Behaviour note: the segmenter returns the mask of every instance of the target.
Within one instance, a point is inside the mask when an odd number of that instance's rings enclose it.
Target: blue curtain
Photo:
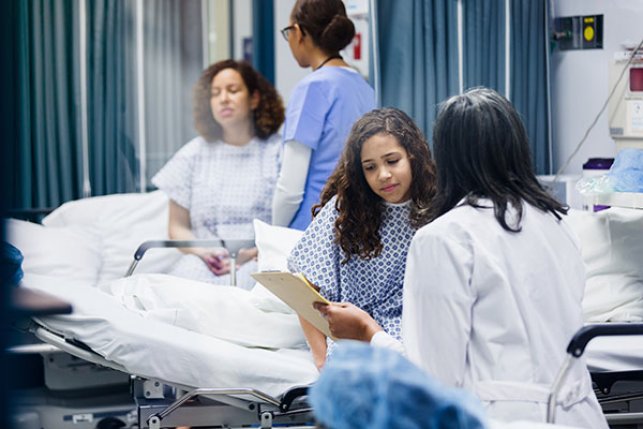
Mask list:
[[[88,105],[89,150],[90,178],[93,196],[115,193],[136,191],[138,174],[136,147],[137,135],[136,120],[137,116],[136,103],[135,12],[135,1],[92,0],[87,2],[87,17]]]
[[[549,171],[548,130],[546,96],[545,62],[547,53],[545,45],[544,22],[545,0],[510,0],[510,100],[521,114],[527,130],[532,151],[532,162],[538,175]],[[463,0],[464,72],[464,89],[479,86],[488,86],[506,95],[505,79],[505,0]]]
[[[511,100],[517,109],[522,115],[528,134],[532,151],[532,160],[537,174],[545,174],[550,171],[551,161],[548,148],[549,128],[547,117],[548,108],[546,98],[547,91],[546,70],[546,55],[549,55],[548,48],[545,43],[545,0],[511,0]]]
[[[408,112],[430,139],[438,102],[458,92],[457,0],[379,0],[377,4],[379,57],[381,105],[394,106]],[[551,161],[548,155],[548,134],[545,68],[546,54],[544,27],[545,0],[511,0],[510,33],[510,98],[523,117],[529,136],[535,169],[538,174],[547,173]],[[505,0],[462,0],[463,14],[463,87],[486,86],[505,94]]]
[[[204,43],[202,30],[201,1],[185,0],[149,0],[144,3],[144,47],[146,147],[146,181],[148,189],[152,186],[150,180],[175,152],[183,145],[197,135],[194,126],[192,110],[192,90],[204,67],[203,50]]]
[[[505,15],[504,0],[463,0],[463,57],[464,85],[465,89],[478,86],[483,86],[491,88],[501,93],[505,93]]]
[[[413,118],[430,140],[438,103],[448,97],[458,93],[457,23],[456,0],[410,0],[402,2],[398,0],[379,0],[377,4],[377,10],[379,37],[380,98],[382,106],[392,106],[402,109]]]
[[[147,153],[138,153],[137,104],[135,39],[136,0],[93,0],[86,2],[87,47],[88,164],[92,195],[139,191],[139,159],[148,157],[148,175],[152,174],[184,143],[193,135],[191,108],[191,88],[203,67],[203,44],[201,28],[201,1],[147,0],[144,5],[145,74]],[[53,208],[66,201],[83,197],[83,153],[81,133],[81,115],[79,2],[75,0],[30,0],[13,2],[16,40],[12,65],[15,75],[17,135],[8,155],[12,168],[8,176],[14,190],[10,195],[9,207],[14,209]]]
[[[55,1],[33,0],[16,2],[17,37],[16,58],[17,78],[15,82],[17,95],[16,115],[18,132],[14,150],[9,154],[13,168],[12,180],[17,187],[9,203],[10,208],[18,209],[54,207],[65,201],[80,197],[82,190],[82,157],[80,140],[79,91],[77,44],[78,36],[78,6],[76,1],[70,0]]]
[[[252,55],[253,61],[253,66],[269,81],[274,85],[275,83],[275,66],[274,62],[275,54],[275,44],[274,39],[276,30],[274,24],[274,6],[273,1],[259,0],[253,0],[252,4],[253,16],[253,51]]]

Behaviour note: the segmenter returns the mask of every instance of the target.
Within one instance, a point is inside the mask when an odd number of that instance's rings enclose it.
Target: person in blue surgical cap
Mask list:
[[[299,66],[313,69],[311,73],[298,83],[289,99],[283,131],[284,152],[282,166],[272,204],[272,224],[303,230],[312,222],[312,206],[318,202],[321,191],[337,163],[350,130],[354,122],[364,114],[376,107],[374,91],[360,74],[343,60],[339,52],[351,42],[355,34],[355,26],[348,17],[342,0],[297,0],[291,12],[289,25],[281,30]]]
[[[357,428],[380,429],[482,429],[486,427],[483,410],[479,401],[464,391],[447,387],[437,382],[401,355],[389,349],[370,346],[360,342],[346,341],[339,344],[333,356],[318,380],[309,390],[309,400],[317,420],[328,429],[353,429]]]

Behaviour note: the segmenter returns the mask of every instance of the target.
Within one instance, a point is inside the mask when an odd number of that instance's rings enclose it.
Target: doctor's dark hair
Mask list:
[[[361,159],[361,150],[366,141],[376,135],[391,135],[405,150],[409,158],[412,177],[410,192],[411,196],[410,225],[416,229],[427,223],[430,215],[429,209],[436,192],[435,187],[436,176],[434,163],[425,137],[410,117],[400,110],[393,108],[375,109],[365,114],[353,125],[341,157],[336,168],[328,180],[320,196],[320,203],[312,208],[313,217],[336,195],[335,207],[339,213],[335,223],[335,239],[346,255],[346,263],[353,255],[366,259],[378,256],[383,248],[380,237],[380,229],[385,201],[370,188],[364,174]]]
[[[193,90],[193,114],[196,131],[206,140],[212,142],[222,138],[223,132],[221,125],[215,121],[210,103],[212,95],[211,89],[212,81],[217,74],[226,69],[233,69],[240,74],[250,96],[258,91],[260,98],[259,104],[253,112],[254,133],[256,137],[264,139],[277,132],[284,120],[284,106],[280,96],[272,84],[268,81],[249,64],[245,61],[223,60],[211,65],[203,71]]]
[[[432,209],[432,220],[453,209],[464,197],[466,204],[476,207],[482,207],[478,203],[479,198],[488,198],[493,202],[495,218],[504,229],[511,232],[520,232],[523,213],[522,202],[527,203],[542,211],[551,213],[558,219],[567,212],[567,208],[550,196],[538,182],[533,171],[527,134],[518,113],[509,101],[495,91],[485,88],[474,88],[443,103],[435,123],[433,133],[433,151],[438,169],[437,196]],[[514,225],[508,225],[506,214],[509,204],[516,209],[518,216]]]
[[[312,39],[315,45],[322,49],[326,54],[336,54],[350,43],[355,35],[355,28],[353,23],[347,16],[345,6],[343,0],[298,0],[293,7],[290,18],[292,22],[298,24],[305,35],[309,35]]]

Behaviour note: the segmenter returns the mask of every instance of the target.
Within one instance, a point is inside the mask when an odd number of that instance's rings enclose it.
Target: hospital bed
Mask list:
[[[252,293],[236,288],[220,288],[156,274],[147,276],[149,272],[162,273],[181,255],[174,249],[150,250],[132,277],[111,283],[123,277],[139,244],[150,239],[167,238],[167,200],[162,193],[101,197],[69,203],[55,211],[39,225],[11,220],[8,227],[13,243],[25,253],[25,273],[24,286],[45,291],[72,302],[76,310],[74,315],[34,320],[25,328],[46,342],[90,362],[128,374],[137,374],[134,392],[140,392],[138,403],[139,427],[145,427],[152,414],[158,413],[169,426],[185,415],[185,406],[163,413],[164,403],[179,400],[182,394],[195,395],[194,389],[201,398],[186,400],[188,408],[197,403],[218,410],[214,415],[243,424],[269,424],[269,416],[282,423],[309,421],[303,410],[291,411],[293,393],[285,394],[291,387],[312,382],[318,373],[311,361],[296,317],[283,303],[271,300],[269,293],[258,288]],[[261,269],[284,269],[286,253],[276,254],[283,245],[293,246],[300,233],[287,231],[276,238],[267,230],[264,235],[263,253]],[[192,313],[169,307],[180,304],[173,302],[154,312],[142,307],[142,302],[149,306],[173,294],[177,300],[177,289],[184,308],[199,308]],[[242,302],[246,305],[224,306],[209,292],[227,290],[227,301]],[[208,311],[216,313],[219,324],[203,317]],[[243,326],[241,334],[230,326]],[[143,297],[143,289],[155,292]],[[128,296],[126,285],[134,290]],[[274,266],[277,260],[284,266]],[[190,419],[198,415],[191,411]],[[114,326],[108,322],[118,320]],[[192,421],[183,424],[197,425]]]
[[[141,428],[173,427],[178,425],[235,427],[254,426],[269,428],[275,425],[312,425],[312,417],[304,400],[296,401],[298,392],[305,394],[305,389],[291,387],[312,382],[317,374],[308,359],[297,351],[271,351],[264,349],[251,349],[211,337],[204,338],[196,332],[182,331],[177,326],[170,326],[149,318],[140,319],[138,314],[124,309],[119,305],[112,306],[111,298],[102,294],[100,290],[88,289],[79,293],[77,286],[56,286],[53,291],[57,296],[70,300],[78,312],[91,314],[90,320],[81,321],[85,316],[52,317],[34,322],[31,328],[38,338],[85,360],[128,373],[138,374],[133,387],[136,399],[136,425]],[[588,340],[582,337],[571,342],[568,350],[575,358],[585,350]],[[131,349],[132,356],[122,352],[116,355],[114,350],[138,345],[145,345],[144,349]],[[628,412],[628,416],[620,415],[618,422],[635,422],[638,416]],[[642,324],[630,324],[637,331],[625,333],[643,333]],[[72,332],[75,340],[70,342],[65,337]],[[607,328],[623,329],[623,324],[617,324]],[[248,372],[238,373],[239,367],[248,368]],[[216,389],[196,386],[223,386]],[[594,325],[592,329],[603,329],[603,325]],[[121,322],[115,326],[110,320],[115,319]],[[254,386],[243,388],[232,388],[228,386]],[[105,324],[110,324],[109,331],[103,330]],[[31,287],[40,288],[36,281]],[[52,292],[52,288],[46,284],[47,291]],[[102,339],[98,332],[105,332]],[[77,328],[82,323],[82,332]],[[104,357],[113,356],[113,361]],[[175,389],[168,390],[168,385]]]
[[[317,372],[304,349],[271,349],[245,346],[163,322],[153,314],[130,310],[116,297],[94,288],[83,288],[73,284],[53,285],[46,279],[25,279],[33,289],[46,291],[69,301],[76,311],[71,316],[53,316],[32,321],[27,329],[43,341],[84,360],[128,374],[136,374],[133,386],[135,395],[138,427],[172,427],[180,425],[200,426],[204,425],[237,427],[245,425],[254,425],[269,428],[274,423],[302,424],[311,420],[307,409],[291,410],[293,394],[286,394],[291,388],[314,381]],[[200,299],[216,304],[216,298],[201,295]],[[198,287],[193,292],[199,296],[202,291]],[[149,281],[156,284],[158,277]],[[242,294],[246,291],[234,289]]]
[[[244,321],[235,319],[234,308],[227,308],[219,315],[226,323],[208,323],[165,304],[160,309],[153,306],[168,298],[182,283],[172,285],[169,277],[151,273],[163,273],[180,255],[175,249],[151,250],[139,261],[135,276],[122,279],[138,246],[144,241],[166,238],[167,200],[160,192],[92,198],[65,204],[43,220],[43,226],[13,221],[9,228],[17,238],[15,244],[25,252],[26,285],[56,294],[74,303],[77,313],[69,317],[55,317],[35,321],[28,329],[44,340],[99,365],[136,375],[134,392],[138,392],[137,423],[141,427],[153,426],[158,416],[160,425],[175,425],[187,416],[201,415],[184,406],[210,406],[202,415],[219,415],[223,427],[235,419],[242,424],[270,425],[268,415],[297,424],[307,422],[306,410],[294,414],[289,407],[288,389],[312,382],[317,373],[302,345],[304,339],[292,333],[294,314],[259,288],[250,292],[228,287],[229,293],[245,295],[242,299],[277,319],[297,344],[265,334],[271,325],[259,322],[257,330],[246,327],[241,337],[229,327]],[[640,289],[641,281],[640,253],[640,215],[616,211],[613,216],[589,217],[580,212],[569,218],[584,244],[583,250],[589,273],[587,312],[593,322],[643,317]],[[601,370],[642,369],[643,344],[614,338],[593,340],[586,353],[590,369]],[[285,269],[285,256],[299,236],[298,232],[259,225],[261,233],[256,236],[260,252],[259,269]],[[181,291],[182,298],[193,298],[187,305],[201,307],[200,315],[208,312],[208,295],[202,291],[193,296]],[[109,332],[108,322],[115,317],[107,312],[117,308],[116,327],[137,326],[136,330],[113,332],[102,338],[97,334]],[[621,254],[627,256],[618,269],[603,267],[609,265],[599,256],[606,253],[603,246],[610,246],[607,253],[613,259]],[[615,242],[615,228],[624,229],[624,239]],[[610,308],[600,308],[600,302],[610,302]],[[611,285],[609,291],[602,290],[608,281]],[[260,410],[267,412],[262,423]]]

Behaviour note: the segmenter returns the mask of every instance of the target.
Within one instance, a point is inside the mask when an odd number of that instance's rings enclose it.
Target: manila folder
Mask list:
[[[301,316],[327,336],[332,338],[327,320],[313,307],[313,302],[331,303],[318,293],[318,292],[302,274],[294,274],[289,272],[273,271],[261,272],[253,273],[252,277],[278,297],[294,310]]]

